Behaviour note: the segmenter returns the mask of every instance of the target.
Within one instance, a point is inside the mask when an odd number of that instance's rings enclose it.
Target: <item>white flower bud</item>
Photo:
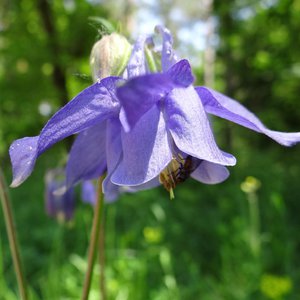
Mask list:
[[[112,34],[104,36],[97,42],[94,45],[91,53],[90,62],[91,67],[92,71],[93,80],[96,81],[103,78],[110,76],[117,76],[121,75],[125,68],[129,60],[132,48],[130,43],[128,42],[126,38],[116,33],[112,33]]]

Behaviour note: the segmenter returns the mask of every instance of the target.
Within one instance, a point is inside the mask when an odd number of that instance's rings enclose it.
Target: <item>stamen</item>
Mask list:
[[[170,188],[170,192],[169,190],[170,196],[170,200],[173,200],[175,197],[174,193],[173,188]]]

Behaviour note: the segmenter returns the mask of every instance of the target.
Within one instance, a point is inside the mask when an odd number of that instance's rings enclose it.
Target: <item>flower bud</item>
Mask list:
[[[125,68],[127,64],[130,57],[131,51],[131,45],[126,38],[116,33],[112,33],[112,34],[104,36],[97,42],[94,45],[91,53],[90,62],[91,67],[92,71],[93,80],[96,81],[103,78],[110,76],[117,76],[121,75]]]

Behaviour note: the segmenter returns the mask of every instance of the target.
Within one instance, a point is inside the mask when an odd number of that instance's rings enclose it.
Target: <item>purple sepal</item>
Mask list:
[[[82,180],[96,179],[102,175],[106,170],[106,120],[80,133],[77,137],[75,141],[72,146],[66,168],[66,178],[67,188],[73,185]]]
[[[206,114],[197,94],[192,86],[185,88],[176,88],[169,94],[165,101],[165,105],[166,121],[168,125],[168,129],[178,149],[187,154],[199,159],[204,160],[223,165],[233,165],[236,163],[236,159],[230,154],[224,152],[219,149],[216,143],[208,120]]]
[[[94,84],[83,91],[74,98],[66,105],[57,112],[47,123],[41,132],[39,136],[33,137],[28,137],[17,140],[10,146],[10,153],[13,170],[13,181],[11,187],[18,187],[31,173],[35,164],[37,157],[54,144],[67,137],[73,134],[78,133],[92,126],[97,124],[118,113],[119,109],[119,103],[116,98],[115,91],[115,85],[119,78],[117,77],[108,77]]]
[[[236,101],[224,95],[209,88],[203,86],[201,87],[196,87],[196,90],[204,106],[205,110],[209,113],[228,120],[248,128],[257,132],[262,133],[268,136],[272,139],[281,144],[285,146],[290,146],[296,143],[300,142],[300,132],[294,133],[288,133],[276,131],[273,131],[265,127],[263,123],[251,112],[242,105]]]

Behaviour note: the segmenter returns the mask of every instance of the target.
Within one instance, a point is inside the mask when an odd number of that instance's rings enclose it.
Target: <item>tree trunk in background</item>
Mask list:
[[[214,26],[214,22],[212,14],[213,8],[213,0],[206,0],[205,2],[204,0],[205,14],[206,31],[205,38],[204,63],[204,84],[209,87],[213,88],[214,84],[214,71],[215,53],[215,49],[213,44],[214,30],[215,30]]]
[[[52,77],[54,85],[58,92],[60,106],[66,105],[70,99],[68,94],[67,87],[67,81],[65,71],[63,65],[62,67],[60,56],[62,55],[62,51],[57,40],[57,33],[55,27],[54,20],[49,2],[46,0],[38,0],[37,5],[38,12],[40,13],[42,23],[45,31],[48,37],[49,51],[51,55],[51,61],[53,65],[53,73]],[[71,148],[73,141],[73,135],[63,140],[66,146],[67,152]]]
[[[234,78],[234,74],[232,66],[233,66],[233,60],[231,48],[227,43],[222,46],[222,51],[221,58],[224,62],[225,66],[224,79],[225,84],[225,88],[223,92],[230,97],[234,97],[234,93],[236,89],[236,83]],[[228,36],[234,32],[234,25],[232,17],[230,13],[231,11],[231,5],[227,3],[220,0],[218,9],[219,25],[219,32],[220,40],[222,40],[222,37]],[[231,151],[233,147],[232,130],[232,126],[230,122],[225,122],[224,127],[224,137],[226,145],[225,145],[229,152]]]
[[[60,48],[57,39],[57,35],[50,6],[47,0],[38,0],[38,10],[40,14],[43,27],[48,37],[50,52],[52,57],[51,58],[53,65],[53,82],[59,94],[59,101],[61,106],[64,106],[69,100],[69,98],[66,86],[66,77],[65,72],[60,62],[60,58],[59,57],[61,54]]]

